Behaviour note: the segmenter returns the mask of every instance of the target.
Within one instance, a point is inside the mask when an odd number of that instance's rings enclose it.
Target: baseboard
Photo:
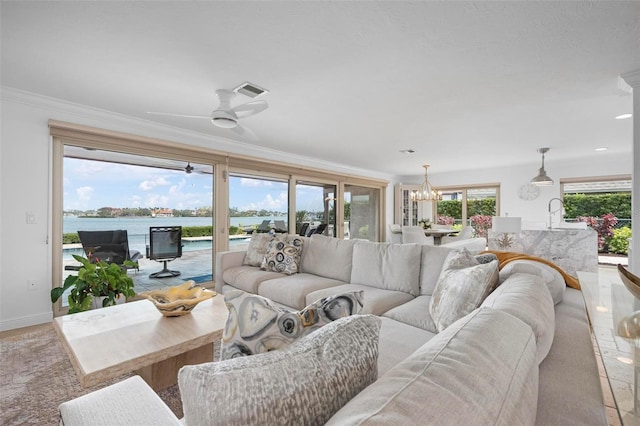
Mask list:
[[[5,331],[47,323],[51,322],[53,318],[53,311],[48,311],[50,312],[46,312],[34,315],[0,321],[0,331]]]

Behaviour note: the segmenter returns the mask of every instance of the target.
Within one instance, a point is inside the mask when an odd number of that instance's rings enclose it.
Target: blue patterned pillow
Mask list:
[[[223,335],[220,360],[224,360],[236,357],[252,355],[282,348],[288,346],[298,339],[339,318],[357,314],[361,311],[363,304],[363,291],[351,292],[323,298],[311,304],[298,312],[291,312],[277,306],[270,300],[261,296],[241,291],[233,291],[225,294],[225,302],[229,310],[229,314]]]

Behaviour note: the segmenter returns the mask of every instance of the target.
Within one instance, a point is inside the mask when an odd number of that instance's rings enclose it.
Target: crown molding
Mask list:
[[[0,86],[0,100],[26,105],[37,108],[48,110],[52,112],[51,119],[65,121],[77,120],[77,124],[102,127],[108,129],[179,142],[202,147],[211,148],[215,143],[215,150],[239,154],[248,154],[255,157],[297,164],[304,164],[311,167],[352,175],[390,180],[393,176],[376,171],[363,169],[336,162],[330,162],[295,154],[285,152],[243,142],[175,127],[118,113],[55,98],[6,86]]]

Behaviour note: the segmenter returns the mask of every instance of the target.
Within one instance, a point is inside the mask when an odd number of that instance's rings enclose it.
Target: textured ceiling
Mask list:
[[[235,133],[214,127],[208,120],[148,115],[148,110],[206,115],[218,104],[213,91],[250,81],[271,91],[262,97],[271,105],[266,111],[242,121],[260,140],[243,142],[383,173],[421,175],[421,164],[430,162],[432,172],[491,167],[500,164],[538,163],[537,147],[552,147],[547,160],[593,156],[595,147],[608,146],[610,153],[631,153],[632,120],[614,120],[615,116],[632,110],[632,96],[619,88],[619,75],[640,69],[640,1],[584,2],[580,1],[512,2],[134,2],[5,2],[0,3],[2,44],[1,85],[220,137],[235,138]],[[412,156],[398,152],[406,147],[417,151]]]

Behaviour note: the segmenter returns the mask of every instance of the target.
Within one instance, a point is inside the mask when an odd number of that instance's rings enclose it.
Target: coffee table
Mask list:
[[[164,317],[149,300],[142,300],[54,318],[53,323],[83,387],[91,386],[132,371],[139,375],[155,390],[160,390],[177,383],[177,374],[180,366],[213,361],[214,342],[221,339],[228,313],[222,294],[197,304],[190,314],[178,317]]]

